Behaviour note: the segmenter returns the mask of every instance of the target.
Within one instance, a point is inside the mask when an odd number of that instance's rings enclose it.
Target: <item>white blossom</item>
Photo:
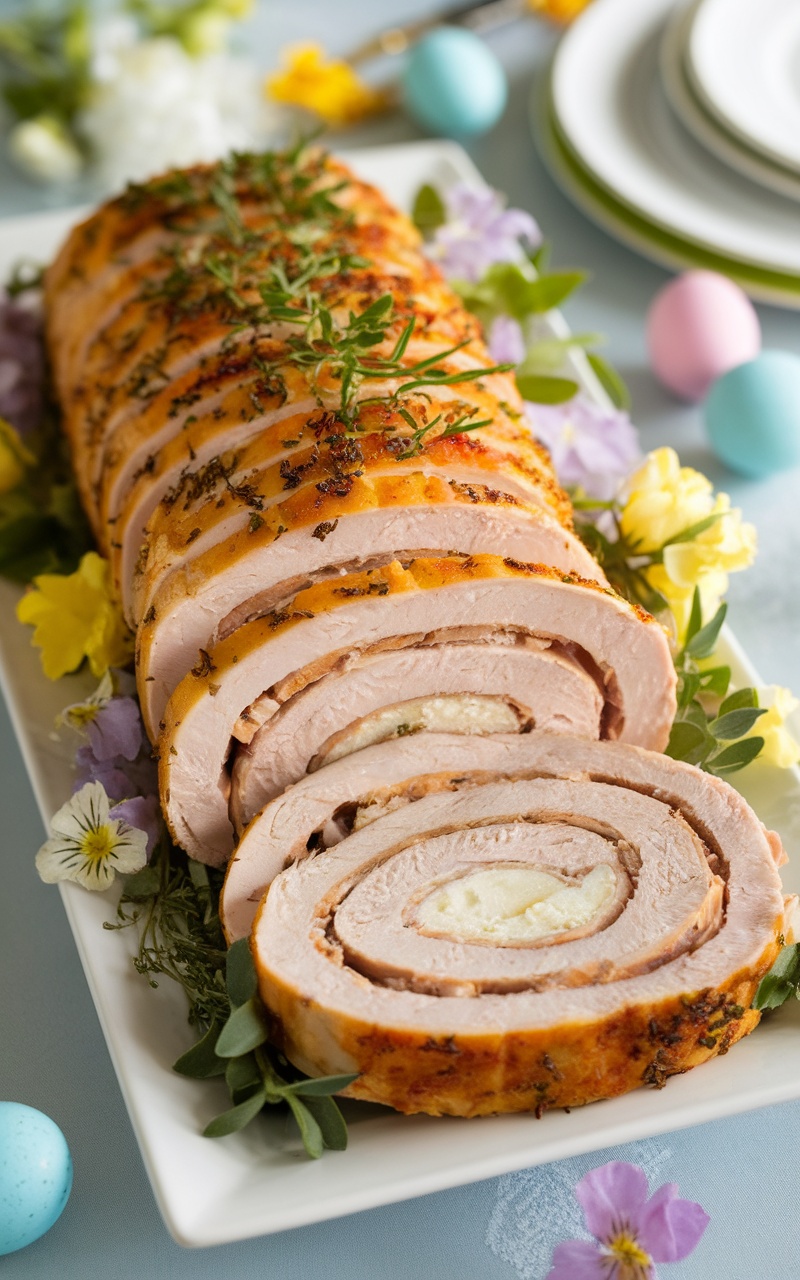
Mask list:
[[[96,174],[104,188],[115,191],[129,181],[141,181],[170,168],[215,161],[232,150],[260,149],[279,131],[283,115],[264,99],[258,69],[246,59],[223,54],[192,58],[175,38],[159,37],[106,48],[104,57],[117,63],[114,74],[95,85],[90,102],[78,118],[77,127],[90,146],[96,161]]]

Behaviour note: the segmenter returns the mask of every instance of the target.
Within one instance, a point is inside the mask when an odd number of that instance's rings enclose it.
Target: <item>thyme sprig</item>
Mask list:
[[[246,938],[227,949],[219,918],[219,893],[224,875],[188,859],[184,853],[163,839],[151,863],[128,880],[118,906],[116,921],[104,924],[107,929],[136,928],[139,939],[133,965],[156,988],[162,975],[180,984],[187,998],[189,1023],[200,1033],[200,1039],[174,1063],[175,1072],[199,1080],[224,1075],[233,1105],[205,1126],[204,1136],[219,1137],[238,1131],[254,1120],[266,1106],[286,1105],[295,1119],[307,1154],[317,1159],[325,1149],[344,1150],[347,1144],[347,1128],[333,1096],[356,1078],[353,1074],[311,1079],[296,1071],[270,1040],[269,1018],[258,994],[256,973]]]
[[[425,438],[442,420],[444,414],[437,415],[431,422],[420,426],[409,412],[401,407],[398,411],[400,416],[405,420],[412,429],[412,435],[406,449],[396,455],[399,460],[406,460],[419,455],[423,450]],[[447,438],[491,425],[493,419],[489,418],[474,422],[470,421],[477,410],[472,409],[445,427],[438,438]]]

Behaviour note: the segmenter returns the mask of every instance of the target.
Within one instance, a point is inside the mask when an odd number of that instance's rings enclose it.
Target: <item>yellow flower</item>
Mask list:
[[[663,563],[648,566],[644,571],[649,584],[664,596],[675,618],[677,640],[682,640],[688,624],[695,587],[699,589],[704,621],[715,613],[727,590],[729,574],[747,567],[753,562],[756,549],[756,534],[752,525],[742,522],[740,510],[731,508],[728,494],[720,493],[714,497],[711,483],[700,473],[689,467],[681,467],[675,450],[663,448],[650,454],[628,483],[628,494],[620,518],[621,532],[635,552],[650,553],[663,549]],[[664,547],[665,543],[711,516],[717,517],[713,522],[690,539]]]
[[[35,465],[35,458],[25,446],[16,430],[0,417],[0,496],[15,488],[23,479],[26,468]]]
[[[573,20],[588,4],[590,0],[529,0],[530,6],[535,12],[558,22],[567,23]]]
[[[627,541],[643,552],[659,550],[666,541],[708,516],[713,508],[712,485],[706,477],[689,467],[681,467],[678,456],[672,448],[663,447],[649,454],[642,465],[629,480],[626,487],[628,494],[621,517],[621,531]]]
[[[350,124],[382,109],[386,104],[386,95],[365,84],[348,64],[342,61],[325,60],[324,50],[316,44],[293,45],[285,51],[283,59],[285,70],[270,77],[267,83],[268,94],[276,101],[307,108],[335,127]]]
[[[758,706],[766,709],[766,713],[758,719],[746,737],[760,736],[764,738],[764,745],[757,759],[779,768],[788,768],[800,762],[800,746],[784,722],[800,705],[789,689],[779,686],[771,686],[758,689]]]
[[[34,626],[33,643],[42,650],[41,659],[45,675],[54,680],[80,667],[86,656],[95,677],[101,678],[109,667],[127,665],[133,654],[133,639],[112,596],[109,564],[94,551],[83,556],[77,571],[71,575],[43,574],[34,579],[33,588],[18,602],[17,615],[20,621]]]

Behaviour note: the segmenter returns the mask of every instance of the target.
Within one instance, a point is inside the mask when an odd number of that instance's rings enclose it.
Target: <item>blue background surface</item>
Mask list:
[[[767,1280],[800,1277],[795,1164],[800,1136],[800,1103],[783,1105],[645,1142],[239,1245],[189,1252],[172,1243],[156,1209],[57,892],[37,881],[32,858],[42,838],[41,825],[7,718],[0,708],[0,846],[3,852],[0,909],[0,1096],[44,1109],[63,1128],[76,1165],[73,1193],[62,1218],[42,1240],[0,1261],[2,1277],[74,1280],[97,1274],[122,1280],[278,1278],[282,1280],[451,1280],[543,1280],[553,1244],[576,1227],[570,1187],[584,1171],[618,1155],[644,1164],[655,1182],[676,1181],[684,1195],[700,1200],[713,1218],[705,1239],[690,1259],[661,1269],[666,1280]],[[703,436],[700,410],[679,406],[658,388],[647,369],[643,331],[644,309],[667,274],[614,243],[573,208],[548,178],[531,144],[527,113],[531,83],[540,75],[555,37],[552,28],[532,19],[493,34],[490,40],[511,77],[509,106],[498,128],[468,148],[487,179],[536,216],[555,248],[555,265],[589,267],[593,279],[565,309],[574,331],[603,330],[609,337],[607,352],[629,381],[645,448],[668,442],[727,491],[760,530],[759,567],[733,580],[730,596],[732,625],[765,679],[800,688],[798,569],[800,562],[800,509],[797,470],[757,483],[736,479],[711,457]],[[316,39],[342,53],[376,30],[434,10],[425,1],[261,0],[246,42],[265,69],[274,65],[278,49],[289,40]],[[0,161],[0,217],[56,204],[53,195],[26,183]],[[761,307],[765,345],[800,352],[800,316]],[[347,135],[347,145],[396,141],[419,136],[414,126],[398,115]],[[15,7],[0,0],[0,14]]]

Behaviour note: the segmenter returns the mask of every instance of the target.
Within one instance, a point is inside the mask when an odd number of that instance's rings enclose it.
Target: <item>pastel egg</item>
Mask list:
[[[685,400],[697,402],[703,399],[716,379],[734,367],[754,358],[761,349],[760,325],[753,305],[740,287],[723,275],[708,270],[693,270],[676,277],[657,294],[650,307],[647,318],[646,337],[653,371],[662,384]]]
[[[752,478],[761,478],[796,465],[800,464],[800,356],[784,351],[765,351],[757,357],[724,374],[713,386],[705,406],[706,427],[714,451],[733,470]]]
[[[72,1182],[72,1161],[64,1135],[55,1123],[41,1111],[16,1102],[0,1102],[0,1256],[16,1251],[33,1242],[50,1229],[62,1212],[70,1193]]]
[[[506,77],[502,65],[483,40],[467,29],[444,26],[431,31],[412,48],[408,58],[403,78],[406,107],[415,120],[431,133],[455,138],[484,134],[499,120],[505,108],[508,92]]]

